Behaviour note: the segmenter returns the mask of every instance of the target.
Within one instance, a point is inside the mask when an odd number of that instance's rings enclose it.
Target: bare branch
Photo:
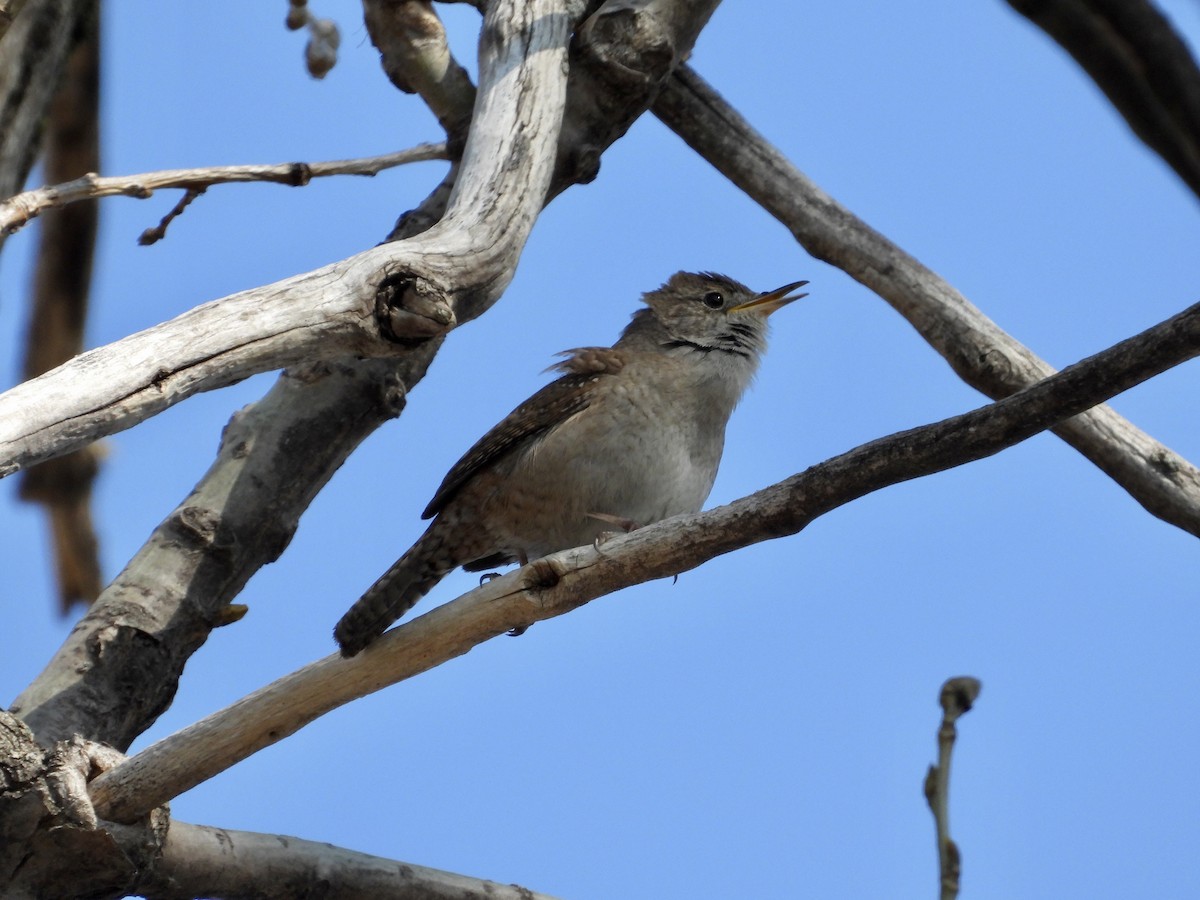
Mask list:
[[[425,265],[441,255],[437,245],[427,241],[423,248],[388,245],[302,275],[205,304],[172,320],[79,356],[47,373],[0,394],[0,476],[78,448],[133,425],[198,392],[223,387],[255,373],[306,362],[352,355],[375,356],[398,350],[381,337],[375,318],[375,293],[381,278],[392,265],[433,275],[439,269]],[[443,326],[451,321],[448,309],[440,314]]]
[[[654,106],[654,113],[692,147],[785,226],[813,256],[839,268],[886,300],[941,354],[964,381],[992,398],[1004,397],[1053,373],[1053,368],[997,326],[947,282],[829,197],[794,167],[693,71],[682,66]],[[1108,408],[1101,406],[1054,429],[1055,433],[1088,458],[1155,516],[1200,537],[1200,470]]]
[[[153,900],[183,900],[195,897],[283,900],[310,895],[315,884],[325,885],[339,896],[369,897],[384,900],[411,900],[416,897],[432,900],[553,900],[549,896],[514,885],[504,885],[289,836],[238,831],[173,821],[169,826],[162,857],[148,876],[139,882],[137,893]]]
[[[822,514],[876,490],[992,455],[1200,353],[1200,307],[1199,303],[1179,315],[1012,396],[967,413],[873,441],[729,505],[696,515],[674,517],[595,547],[578,548],[547,556],[393,629],[355,658],[328,655],[149,747],[90,783],[92,798],[102,818],[132,822],[164,802],[295,731],[338,706],[439,665],[502,633],[571,611],[593,599],[634,584],[687,571],[716,556],[759,542],[799,532]]]
[[[109,747],[76,737],[46,750],[36,744],[30,730],[10,714],[0,711],[0,781],[4,786],[0,823],[0,882],[5,897],[125,897],[136,873],[151,867],[165,839],[169,819],[165,809],[158,809],[133,827],[98,821],[87,790],[87,779],[123,760],[123,756]]]
[[[18,194],[0,204],[0,233],[11,234],[46,210],[82,201],[118,195],[147,200],[159,188],[181,188],[187,190],[202,190],[213,185],[231,183],[270,182],[293,186],[305,186],[314,178],[341,175],[373,176],[389,168],[416,162],[448,159],[445,143],[425,143],[412,148],[371,157],[311,163],[298,162],[263,165],[233,165],[159,171],[125,176],[101,176],[89,174],[70,182],[43,187]]]
[[[1162,13],[1146,0],[1009,0],[1010,5],[1056,40],[1094,80],[1136,134],[1174,169],[1193,192],[1200,198],[1200,72],[1188,48]]]

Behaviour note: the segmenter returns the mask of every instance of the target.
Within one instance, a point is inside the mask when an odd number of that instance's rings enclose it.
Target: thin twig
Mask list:
[[[821,515],[876,490],[982,458],[1021,441],[1180,362],[1200,354],[1200,307],[1199,303],[1167,321],[1071,367],[1014,396],[952,418],[873,441],[729,505],[696,515],[676,517],[616,538],[599,549],[589,546],[553,554],[493,581],[388,632],[358,656],[348,660],[334,655],[318,660],[157,743],[91,782],[91,794],[102,818],[131,822],[164,802],[288,735],[334,708],[435,667],[502,633],[571,611],[593,599],[634,584],[687,571],[720,554],[799,531]]]
[[[952,753],[956,737],[956,720],[971,709],[981,690],[981,681],[971,676],[959,676],[948,680],[943,684],[938,700],[943,710],[943,718],[937,734],[938,752],[938,763],[929,767],[924,784],[925,795],[935,820],[941,900],[955,900],[959,892],[961,873],[961,857],[959,849],[950,836],[949,825],[949,793]]]
[[[9,234],[21,228],[44,210],[84,200],[120,195],[143,199],[150,197],[155,189],[172,188],[200,190],[216,184],[233,183],[270,182],[303,187],[313,178],[340,175],[372,176],[386,169],[409,163],[448,159],[445,143],[425,143],[412,148],[377,156],[312,163],[299,162],[263,165],[235,165],[158,171],[126,176],[101,176],[91,173],[73,181],[23,192],[0,204],[0,233]]]
[[[167,229],[172,221],[183,213],[192,202],[205,192],[205,187],[191,187],[186,190],[183,195],[166,215],[165,214],[158,225],[144,230],[138,239],[138,244],[142,246],[149,246],[165,238]]]

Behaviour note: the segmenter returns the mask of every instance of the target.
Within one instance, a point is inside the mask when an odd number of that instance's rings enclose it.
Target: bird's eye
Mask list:
[[[724,299],[721,293],[714,291],[710,291],[703,296],[702,301],[709,309],[720,309],[724,304]]]

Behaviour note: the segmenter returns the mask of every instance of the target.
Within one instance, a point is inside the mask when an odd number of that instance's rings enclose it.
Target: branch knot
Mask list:
[[[445,334],[457,324],[455,314],[447,302],[444,292],[428,281],[408,273],[396,273],[386,277],[377,287],[375,311],[381,334],[386,339],[404,346],[413,347]]]

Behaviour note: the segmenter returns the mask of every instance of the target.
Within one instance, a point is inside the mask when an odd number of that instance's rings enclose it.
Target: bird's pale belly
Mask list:
[[[509,475],[488,500],[488,517],[495,533],[513,552],[531,559],[562,549],[592,543],[600,533],[621,530],[614,518],[635,526],[646,525],[677,514],[698,511],[712,489],[721,447],[710,453],[697,452],[684,434],[666,434],[660,429],[651,434],[643,422],[636,422],[640,427],[626,427],[621,441],[606,441],[603,451],[596,442],[573,440],[559,431],[551,433],[515,463]]]

